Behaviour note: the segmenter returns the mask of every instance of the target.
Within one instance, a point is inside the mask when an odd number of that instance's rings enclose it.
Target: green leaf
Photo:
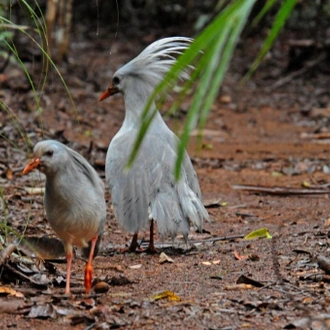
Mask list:
[[[254,72],[261,62],[275,41],[279,33],[283,27],[286,21],[293,9],[297,1],[298,0],[284,0],[276,16],[271,29],[265,41],[259,54],[255,60],[252,64],[249,71],[244,78],[244,81],[248,80]],[[267,6],[267,10],[269,10],[271,6]]]
[[[264,238],[271,239],[272,237],[269,232],[267,228],[262,228],[255,231],[251,232],[243,238],[246,240],[261,238]]]

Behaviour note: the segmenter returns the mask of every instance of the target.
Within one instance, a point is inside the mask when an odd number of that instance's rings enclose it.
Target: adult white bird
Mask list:
[[[53,229],[62,241],[66,252],[67,265],[66,284],[65,294],[70,294],[70,278],[73,253],[73,245],[83,249],[83,254],[88,260],[85,269],[85,285],[86,293],[88,293],[92,284],[92,276],[93,272],[92,263],[93,258],[97,255],[104,228],[106,213],[106,206],[104,196],[104,184],[92,166],[77,152],[59,142],[52,140],[46,140],[36,144],[34,148],[34,157],[26,166],[23,171],[24,175],[36,168],[46,175],[46,183],[44,199],[44,205],[48,221]]]
[[[161,82],[164,76],[175,62],[177,56],[188,47],[192,40],[184,37],[172,37],[159,40],[151,44],[135,58],[121,68],[113,75],[112,82],[105,92],[100,96],[100,101],[117,93],[123,93],[125,104],[125,118],[122,126],[111,142],[109,146],[106,158],[106,181],[110,188],[115,217],[119,223],[128,231],[135,233],[128,251],[135,251],[138,246],[137,241],[138,231],[145,229],[150,220],[150,238],[148,250],[152,252],[156,252],[153,236],[154,219],[157,223],[158,230],[163,238],[169,234],[174,239],[180,230],[187,242],[189,228],[189,218],[195,227],[202,232],[203,226],[203,220],[210,218],[202,202],[201,192],[195,170],[187,153],[185,153],[180,180],[176,181],[173,173],[177,154],[178,138],[168,127],[158,111],[145,136],[137,156],[131,168],[127,171],[126,166],[139,130],[141,122],[141,115],[156,86]],[[181,78],[188,78],[187,73],[183,72]],[[151,109],[156,109],[154,102]]]

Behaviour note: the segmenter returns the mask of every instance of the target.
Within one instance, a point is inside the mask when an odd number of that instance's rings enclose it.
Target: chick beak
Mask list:
[[[23,170],[22,174],[24,175],[27,174],[36,168],[40,165],[40,158],[35,158],[33,159],[27,164]]]
[[[102,101],[107,98],[117,93],[119,93],[119,89],[113,85],[111,85],[107,88],[108,89],[104,91],[100,97],[99,101]]]

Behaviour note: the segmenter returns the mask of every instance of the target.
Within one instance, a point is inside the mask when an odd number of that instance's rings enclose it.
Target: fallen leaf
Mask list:
[[[7,168],[6,173],[6,177],[8,180],[12,180],[13,176],[13,173],[11,169],[9,168]]]
[[[235,259],[240,260],[247,260],[249,257],[245,255],[240,255],[235,249],[234,253]]]
[[[236,283],[239,284],[245,284],[260,288],[264,286],[263,284],[248,277],[244,275],[242,275],[237,279]]]
[[[244,289],[246,290],[251,289],[254,287],[250,284],[240,283],[241,284],[229,285],[224,288],[226,290],[240,290]]]
[[[45,192],[45,188],[43,187],[24,187],[24,189],[28,194],[33,195],[43,195]]]
[[[5,294],[13,296],[20,298],[24,298],[24,294],[13,289],[8,287],[2,286],[0,288],[0,295]]]
[[[202,144],[201,148],[203,149],[212,150],[213,149],[213,145],[211,144]]]
[[[301,186],[304,188],[310,188],[310,183],[304,180],[303,182],[302,180]]]
[[[130,269],[138,269],[142,267],[142,264],[139,264],[135,265],[129,266]]]
[[[314,302],[314,299],[311,297],[307,297],[303,299],[302,302],[304,304],[309,304]]]
[[[160,264],[166,263],[164,262],[174,263],[174,260],[167,255],[163,252],[160,254],[159,261]]]
[[[206,266],[220,264],[221,261],[219,260],[215,260],[210,262],[208,261],[202,262],[203,265],[208,265]]]
[[[214,208],[223,207],[227,206],[228,203],[226,202],[222,202],[221,204],[220,200],[208,199],[204,200],[203,203],[204,207],[209,208]]]
[[[263,228],[259,229],[249,233],[249,234],[244,237],[245,240],[260,238],[264,238],[271,239],[272,237],[269,232],[267,228]]]
[[[166,290],[167,291],[164,291],[151,297],[150,300],[155,300],[167,299],[171,301],[179,301],[182,299],[174,293],[174,292]]]
[[[56,318],[57,313],[52,304],[44,304],[46,305],[41,305],[33,306],[30,311],[30,312],[27,317],[30,318],[38,318],[43,319],[52,318]]]
[[[30,236],[28,237],[24,237],[20,242],[18,246],[19,250],[28,256],[33,257],[37,257],[44,260],[63,259],[66,257],[65,252],[63,244],[59,239],[45,236],[41,237],[35,236]]]
[[[81,301],[81,305],[86,306],[88,308],[90,308],[95,307],[96,303],[94,299],[90,298],[86,298]]]

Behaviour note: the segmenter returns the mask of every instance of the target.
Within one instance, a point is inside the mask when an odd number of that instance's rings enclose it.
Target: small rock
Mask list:
[[[97,293],[104,293],[108,292],[110,287],[109,284],[103,281],[99,282],[94,286],[94,291]]]
[[[230,102],[232,101],[230,96],[228,95],[224,95],[220,97],[220,102],[226,104],[232,103]]]

